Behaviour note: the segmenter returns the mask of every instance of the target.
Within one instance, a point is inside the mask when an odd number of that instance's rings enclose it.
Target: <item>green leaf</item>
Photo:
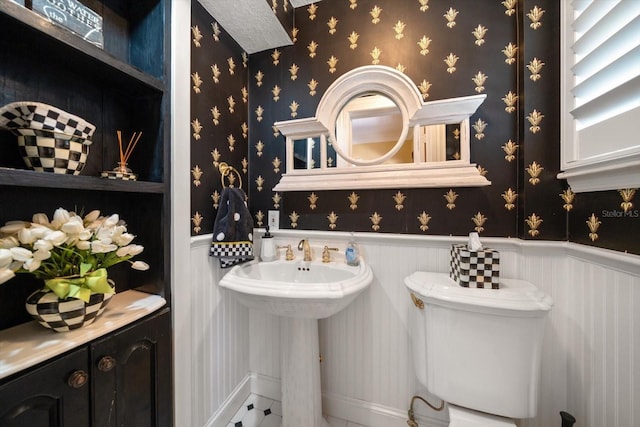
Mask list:
[[[92,265],[92,264],[85,263],[81,263],[80,266],[80,276],[83,277],[84,277],[86,273],[90,271],[93,266]]]

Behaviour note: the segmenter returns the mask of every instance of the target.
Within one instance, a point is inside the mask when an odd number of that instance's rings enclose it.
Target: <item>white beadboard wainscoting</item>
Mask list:
[[[237,409],[250,393],[249,334],[249,310],[240,304],[225,290],[217,286],[224,271],[220,269],[218,260],[209,256],[211,236],[206,239],[200,239],[192,243],[190,260],[191,268],[191,280],[176,284],[174,292],[190,292],[191,342],[192,348],[175,349],[179,352],[190,352],[191,412],[192,426],[205,426],[213,420],[226,420],[222,425],[226,426]]]
[[[640,423],[640,369],[640,257],[571,243],[500,238],[484,238],[482,243],[501,252],[501,276],[528,280],[552,296],[555,304],[547,320],[543,357],[538,418],[520,422],[521,427],[552,427],[561,425],[559,410],[566,410],[575,416],[580,427],[629,427]],[[320,321],[320,349],[322,356],[323,406],[328,415],[370,427],[405,427],[411,396],[419,394],[438,404],[438,398],[428,395],[415,378],[407,325],[408,311],[413,308],[402,279],[417,270],[448,272],[450,244],[464,242],[465,238],[367,233],[355,233],[363,255],[372,268],[375,276],[372,285],[341,313]],[[208,254],[211,236],[192,238],[191,249],[192,276],[188,286],[175,288],[191,294],[192,346],[191,350],[192,418],[194,426],[223,426],[250,392],[280,401],[279,323],[277,318],[248,310],[237,303],[231,294],[219,288],[217,283],[224,272]],[[312,244],[344,247],[349,238],[349,233],[311,231],[281,230],[274,232],[278,244],[297,244],[300,239],[309,238]],[[447,413],[432,411],[416,400],[417,420],[421,427],[447,426]]]

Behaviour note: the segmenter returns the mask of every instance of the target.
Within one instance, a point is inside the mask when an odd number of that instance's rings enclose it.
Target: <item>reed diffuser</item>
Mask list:
[[[137,180],[137,175],[133,173],[131,169],[127,167],[128,161],[140,139],[142,135],[142,131],[133,133],[126,146],[124,146],[122,138],[122,132],[117,129],[117,138],[119,150],[119,155],[120,161],[118,162],[118,166],[111,171],[103,171],[101,176],[107,178],[112,179],[133,180]]]

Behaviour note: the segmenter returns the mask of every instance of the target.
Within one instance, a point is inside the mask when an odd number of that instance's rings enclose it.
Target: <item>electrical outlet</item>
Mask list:
[[[278,230],[279,228],[279,217],[280,219],[279,211],[275,210],[269,210],[268,213],[268,223],[270,230]]]

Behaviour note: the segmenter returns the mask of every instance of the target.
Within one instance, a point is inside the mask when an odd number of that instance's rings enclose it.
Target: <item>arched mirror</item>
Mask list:
[[[424,102],[415,84],[405,75],[392,68],[383,66],[365,66],[353,70],[338,78],[326,91],[318,106],[316,117],[278,122],[273,125],[286,137],[287,150],[286,171],[274,191],[339,189],[480,186],[490,184],[470,162],[469,143],[469,119],[487,96],[480,95]]]
[[[353,165],[380,164],[402,164],[418,162],[434,162],[460,160],[461,123],[439,124],[416,127],[415,131],[411,131],[404,120],[398,107],[393,100],[383,94],[373,92],[360,94],[347,102],[338,115],[335,125],[335,140],[332,144],[339,155],[336,161],[337,167],[348,167]]]
[[[411,156],[412,148],[407,142],[408,128],[400,110],[393,100],[384,94],[375,92],[361,94],[349,100],[342,108],[336,119],[334,131],[335,139],[331,141],[338,155],[337,166],[342,167],[353,165],[361,165],[391,163],[412,163]]]

